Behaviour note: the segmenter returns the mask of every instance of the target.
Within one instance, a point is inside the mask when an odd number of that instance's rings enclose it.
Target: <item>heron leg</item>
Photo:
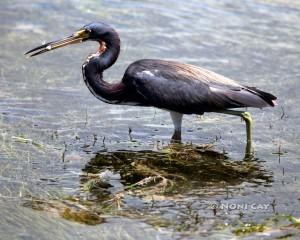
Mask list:
[[[170,113],[174,127],[174,132],[172,137],[171,140],[172,143],[180,143],[181,141],[181,129],[183,114],[177,112],[171,111],[170,112]]]
[[[221,113],[232,115],[239,116],[245,121],[246,125],[247,140],[246,151],[246,156],[248,156],[252,154],[252,118],[250,113],[248,112],[239,111],[229,110],[225,110],[223,111],[218,111]]]

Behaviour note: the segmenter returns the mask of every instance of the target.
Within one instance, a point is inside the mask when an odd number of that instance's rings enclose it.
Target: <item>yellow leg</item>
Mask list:
[[[251,116],[249,112],[244,112],[240,115],[242,115],[242,119],[246,122],[246,126],[247,138],[247,142],[252,142],[252,123],[253,121]]]
[[[252,149],[252,118],[250,113],[248,112],[236,111],[230,110],[226,110],[224,111],[220,111],[220,113],[222,113],[232,115],[239,116],[244,120],[246,124],[246,128],[247,140],[246,149],[245,158],[249,158],[252,154],[253,150]]]

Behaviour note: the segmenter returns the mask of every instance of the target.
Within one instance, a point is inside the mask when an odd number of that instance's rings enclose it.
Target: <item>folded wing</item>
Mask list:
[[[123,82],[132,87],[142,96],[147,104],[156,107],[184,113],[194,113],[201,114],[205,112],[217,111],[234,108],[247,107],[252,107],[261,108],[274,105],[275,96],[252,87],[247,87],[239,84],[232,80],[208,70],[191,65],[169,61],[144,59],[131,64],[124,75]]]

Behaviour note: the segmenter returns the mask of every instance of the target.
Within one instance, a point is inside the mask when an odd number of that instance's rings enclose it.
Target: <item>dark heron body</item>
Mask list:
[[[89,40],[93,40],[99,42],[100,46],[97,53],[90,55],[82,66],[83,77],[87,86],[94,96],[107,103],[114,104],[120,104],[136,106],[151,106],[167,110],[171,113],[172,120],[175,128],[172,141],[181,141],[181,124],[183,114],[202,114],[205,112],[217,112],[240,116],[246,121],[247,129],[247,148],[249,152],[251,148],[251,115],[247,112],[229,110],[231,109],[245,107],[252,107],[261,108],[275,105],[276,97],[271,94],[252,87],[243,86],[232,80],[208,70],[195,66],[178,62],[150,59],[145,59],[139,60],[131,64],[127,69],[121,81],[113,84],[108,83],[103,80],[103,71],[113,65],[117,59],[120,51],[120,40],[116,31],[108,25],[100,22],[95,22],[85,26],[81,29],[65,39],[48,43],[33,49],[27,52],[31,57],[60,47]]]

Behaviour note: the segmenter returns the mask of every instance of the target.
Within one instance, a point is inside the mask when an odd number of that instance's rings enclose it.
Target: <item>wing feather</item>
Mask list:
[[[145,101],[149,105],[183,113],[194,113],[201,114],[205,112],[209,112],[223,110],[232,108],[249,107],[256,107],[260,108],[273,105],[265,99],[271,96],[276,99],[273,95],[266,93],[256,89],[243,86],[228,78],[205,69],[191,65],[169,61],[144,59],[131,64],[126,71],[123,80],[126,84],[131,86]]]

